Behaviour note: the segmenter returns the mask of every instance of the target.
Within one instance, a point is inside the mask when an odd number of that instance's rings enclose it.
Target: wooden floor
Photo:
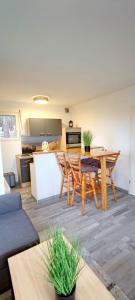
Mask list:
[[[74,205],[71,209],[67,205],[66,195],[61,199],[58,197],[54,197],[50,199],[42,201],[38,204],[36,202],[32,197],[30,193],[30,188],[18,190],[21,192],[23,200],[23,207],[30,217],[34,225],[39,233],[42,240],[46,239],[48,234],[48,228],[53,225],[54,227],[58,226],[62,227],[66,236],[70,238],[75,236],[79,238],[82,250],[82,254],[85,259],[116,298],[121,300],[128,299],[135,300],[135,198],[122,191],[117,191],[118,197],[118,202],[114,203],[111,191],[108,192],[109,204],[109,208],[107,212],[103,212],[99,209],[95,209],[94,201],[87,199],[86,208],[86,213],[82,218],[81,213],[80,197],[76,197]]]

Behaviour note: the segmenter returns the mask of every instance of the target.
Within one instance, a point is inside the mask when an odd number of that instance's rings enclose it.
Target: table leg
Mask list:
[[[101,166],[101,184],[102,200],[102,210],[105,210],[103,211],[107,210],[107,191],[106,176],[106,157],[104,156],[100,158]]]
[[[11,300],[15,300],[14,290],[13,289],[13,285],[11,288]]]
[[[82,175],[82,215],[84,215],[85,204],[86,198],[86,178],[84,172]]]

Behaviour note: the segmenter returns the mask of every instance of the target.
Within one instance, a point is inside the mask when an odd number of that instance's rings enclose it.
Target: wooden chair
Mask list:
[[[108,156],[106,158],[106,164],[107,172],[106,177],[110,179],[110,183],[107,183],[107,187],[111,187],[113,192],[115,202],[116,200],[117,202],[116,190],[114,181],[113,176],[113,171],[117,162],[118,159],[120,155],[120,151],[115,154],[110,156]],[[97,176],[98,183],[100,179],[101,181],[101,173],[102,172],[98,173],[98,178]],[[99,164],[99,168],[101,168],[100,163]]]
[[[70,205],[70,178],[71,170],[69,164],[66,160],[66,157],[64,152],[57,152],[56,155],[57,160],[60,167],[62,176],[60,192],[60,197],[62,197],[64,186],[67,190],[68,198],[68,205]]]
[[[72,206],[74,201],[74,197],[75,193],[76,193],[81,196],[82,203],[82,207],[81,212],[82,210],[82,216],[84,213],[86,197],[86,194],[89,193],[90,195],[93,194],[95,202],[96,208],[99,208],[99,206],[96,194],[95,185],[94,178],[93,180],[92,173],[98,172],[96,171],[98,170],[96,167],[92,166],[85,166],[81,164],[81,162],[80,157],[70,156],[68,155],[67,161],[68,159],[70,167],[71,168],[72,176],[73,188],[72,195],[70,203],[71,207]]]

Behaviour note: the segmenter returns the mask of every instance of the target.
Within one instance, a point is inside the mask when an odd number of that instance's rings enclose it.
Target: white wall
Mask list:
[[[108,149],[117,150],[121,150],[121,155],[116,167],[115,176],[116,185],[124,189],[129,190],[129,172],[130,168],[129,164],[130,144],[130,112],[135,105],[135,86],[133,86],[128,88],[112,94],[99,98],[94,99],[90,101],[79,104],[72,107],[72,118],[74,121],[75,125],[82,127],[82,130],[91,129],[95,137],[94,140],[94,144],[104,146]]]
[[[0,195],[4,194],[5,192],[4,178],[3,175],[3,162],[2,157],[1,144],[0,145]]]
[[[18,104],[14,102],[4,103],[5,102],[0,102],[0,111],[7,112],[18,112],[20,108],[21,112],[22,124],[22,126],[21,134],[26,134],[27,130],[26,120],[31,117],[36,118],[45,118],[43,117],[50,118],[61,118],[62,120],[63,126],[65,125],[67,126],[70,119],[70,113],[66,114],[64,110],[65,106],[57,105],[58,106],[50,105],[43,105],[29,104],[23,103],[25,104]],[[7,172],[13,171],[16,175],[17,174],[16,169],[16,160],[15,158],[16,154],[22,153],[21,152],[21,141],[20,137],[17,139],[7,140],[7,139],[2,141],[2,147],[3,165],[3,169],[4,173]]]
[[[2,152],[3,162],[3,169],[4,173],[11,172],[15,172],[16,176],[17,175],[16,166],[16,154],[20,154],[21,152],[21,140],[19,139],[6,140],[8,139],[4,140],[6,141],[1,141]],[[17,180],[17,177],[16,178]]]

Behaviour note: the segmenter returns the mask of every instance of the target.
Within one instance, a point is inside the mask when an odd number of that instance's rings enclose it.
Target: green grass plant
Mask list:
[[[80,262],[79,247],[79,243],[76,241],[73,242],[72,246],[67,243],[64,239],[61,229],[57,229],[53,232],[52,236],[52,240],[51,238],[47,243],[48,247],[48,253],[45,258],[47,268],[48,272],[48,278],[49,282],[53,285],[57,294],[66,296],[70,295],[72,291],[76,284],[77,279],[80,271],[81,270],[79,262]]]
[[[84,131],[82,136],[83,140],[84,146],[91,146],[92,143],[94,138],[93,133],[89,130],[85,130],[87,131]]]

